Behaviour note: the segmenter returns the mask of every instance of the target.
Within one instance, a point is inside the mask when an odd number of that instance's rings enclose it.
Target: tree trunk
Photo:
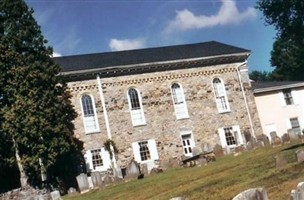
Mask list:
[[[21,162],[21,158],[19,152],[18,145],[14,139],[13,140],[15,150],[15,154],[18,167],[20,174],[20,180],[21,188],[24,188],[28,186],[28,176],[27,176],[23,166]]]

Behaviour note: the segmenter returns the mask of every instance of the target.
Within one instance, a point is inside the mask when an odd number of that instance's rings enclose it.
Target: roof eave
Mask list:
[[[203,66],[218,64],[230,63],[239,62],[245,61],[249,56],[251,52],[245,52],[241,53],[229,54],[224,55],[205,57],[186,59],[182,59],[178,60],[157,62],[145,63],[135,64],[129,65],[113,66],[107,67],[82,70],[63,72],[62,71],[59,75],[63,76],[67,79],[83,79],[86,77],[93,76],[97,74],[101,74],[107,77],[110,76],[116,76],[135,73],[134,74],[141,72],[141,73],[146,72],[163,71],[183,68],[184,65],[187,65],[188,67]]]

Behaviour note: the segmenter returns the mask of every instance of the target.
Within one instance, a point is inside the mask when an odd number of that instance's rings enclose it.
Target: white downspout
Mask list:
[[[103,91],[101,83],[100,77],[97,73],[97,78],[98,88],[101,100],[104,116],[105,122],[107,133],[108,139],[112,139],[111,131],[108,119],[108,116],[105,104],[105,100],[104,98]],[[114,150],[113,152],[113,147],[111,144],[111,150],[113,154],[113,160],[114,168],[117,168],[117,165]]]
[[[238,65],[236,67],[237,72],[239,81],[241,88],[242,94],[243,96],[246,109],[246,110],[248,117],[251,129],[252,134],[255,139],[256,137],[255,132],[253,127],[252,118],[250,113],[248,104],[246,96],[244,90],[242,81],[240,73],[239,68],[240,67],[246,64],[247,64],[247,59],[245,62],[241,63]]]

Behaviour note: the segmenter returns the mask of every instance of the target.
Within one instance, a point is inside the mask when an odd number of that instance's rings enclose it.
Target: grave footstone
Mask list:
[[[231,200],[268,200],[268,198],[266,190],[263,188],[251,188],[253,189],[249,189],[244,191],[240,193]]]
[[[296,154],[297,162],[299,163],[304,161],[304,150],[303,149],[299,149],[294,153]]]
[[[68,189],[68,194],[71,195],[73,195],[77,193],[77,190],[75,188],[71,187]]]
[[[88,178],[86,174],[83,173],[81,174],[76,177],[78,185],[80,192],[80,193],[84,193],[89,191],[90,190],[89,185]]]
[[[197,161],[197,165],[202,166],[208,165],[207,164],[207,159],[203,157],[200,157]]]

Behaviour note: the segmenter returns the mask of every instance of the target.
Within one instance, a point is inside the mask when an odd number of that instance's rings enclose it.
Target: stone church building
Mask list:
[[[84,142],[84,155],[89,171],[105,171],[113,165],[123,168],[133,159],[141,164],[147,164],[149,170],[153,168],[154,164],[160,161],[172,159],[180,160],[185,156],[192,156],[193,147],[206,148],[206,144],[211,150],[215,145],[220,145],[224,149],[232,150],[238,146],[245,145],[249,137],[255,137],[262,133],[257,111],[249,80],[246,61],[250,54],[249,50],[213,41],[202,43],[132,50],[60,57],[54,58],[55,62],[61,66],[62,74],[66,79],[72,95],[72,101],[78,114],[75,124],[75,136]],[[119,151],[111,162],[108,151],[105,151],[104,144],[107,139],[114,141]]]

